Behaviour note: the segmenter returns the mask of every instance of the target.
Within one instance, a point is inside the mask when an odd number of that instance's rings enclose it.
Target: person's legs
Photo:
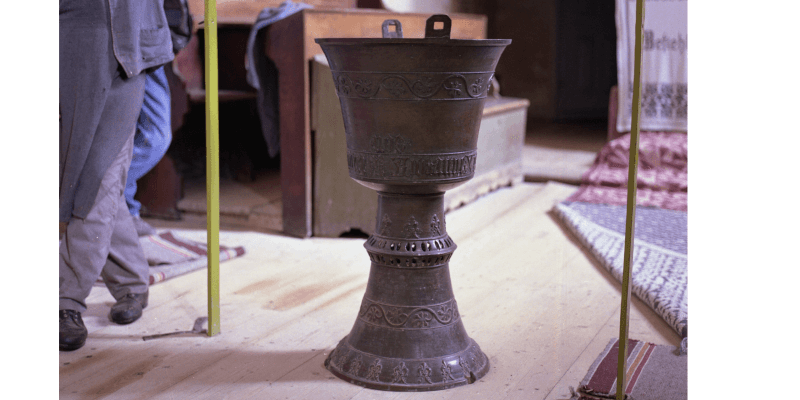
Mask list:
[[[133,217],[130,213],[123,196],[119,196],[116,220],[111,238],[108,257],[101,274],[108,289],[117,302],[111,309],[109,313],[109,319],[118,324],[126,324],[134,322],[141,317],[142,311],[147,305],[148,299],[149,267],[140,244]]]
[[[172,139],[171,124],[171,107],[169,87],[163,65],[152,72],[148,73],[146,77],[144,98],[141,112],[138,118],[132,158],[125,189],[125,198],[130,214],[136,217],[140,216],[141,203],[133,198],[137,190],[137,181],[153,168],[161,159],[168,149]]]
[[[102,179],[94,205],[85,219],[72,218],[67,225],[66,231],[61,240],[59,251],[59,328],[60,350],[65,351],[77,350],[85,344],[88,333],[80,314],[86,310],[85,301],[105,265],[112,242],[110,231],[113,227],[122,197],[123,184],[131,153],[133,132],[131,132],[131,140],[127,141]],[[125,215],[131,219],[125,208]]]
[[[100,193],[119,179],[109,176],[89,182],[85,197],[81,197],[81,205],[88,198],[101,200],[90,220],[76,219],[73,214],[76,201],[76,192],[81,185],[81,177],[88,161],[99,123],[118,68],[111,43],[107,3],[102,0],[85,0],[70,2],[61,2],[59,8],[59,114],[60,118],[59,171],[59,275],[59,324],[60,350],[76,350],[84,345],[88,333],[79,313],[86,309],[85,300],[104,263],[93,253],[84,253],[81,241],[89,240],[94,247],[107,247],[105,238],[87,236],[84,227],[92,230],[109,222],[111,216],[107,193]],[[95,192],[92,188],[99,182],[100,189]],[[133,135],[133,125],[129,132]]]
[[[130,323],[139,318],[143,308],[147,305],[148,271],[149,267],[139,243],[132,219],[124,200],[123,190],[132,151],[133,133],[131,128],[131,134],[103,177],[95,202],[86,218],[72,218],[67,225],[66,232],[61,241],[59,251],[59,322],[60,350],[71,351],[83,346],[88,334],[80,314],[86,310],[85,300],[101,273],[108,288],[117,301],[109,316],[112,321],[119,323]]]
[[[102,181],[94,204],[86,219],[72,218],[68,223],[66,233],[61,242],[59,250],[59,267],[60,271],[59,288],[59,308],[84,312],[86,308],[85,300],[88,296],[94,284],[104,271],[108,263],[109,256],[112,252],[113,236],[114,232],[128,228],[134,236],[130,213],[123,213],[123,217],[127,217],[127,221],[118,217],[123,188],[131,154],[133,132],[131,128],[131,139],[127,141],[106,173]],[[128,279],[114,278],[121,283],[126,282],[122,287],[128,286],[135,290],[142,291],[141,285],[146,289],[148,282],[145,278],[139,287],[129,282],[140,278],[140,274],[128,272]],[[111,291],[116,298],[123,289]],[[141,259],[145,268],[147,264],[142,253]],[[125,274],[124,268],[123,271],[114,271],[116,275]]]
[[[132,218],[125,203],[124,198],[120,197],[118,203],[116,221],[112,235],[109,250],[109,254],[101,275],[109,291],[116,300],[120,300],[130,293],[137,294],[147,293],[149,281],[149,266],[146,260],[133,224]]]
[[[110,280],[109,289],[118,301],[131,295],[146,293],[148,284],[147,273],[148,266],[141,249],[130,246],[130,235],[137,240],[130,213],[125,212],[124,188],[131,161],[136,120],[141,110],[145,79],[143,73],[126,79],[113,53],[107,3],[102,0],[83,0],[61,4],[59,11],[59,77],[60,144],[59,165],[60,229],[66,224],[59,246],[59,304],[60,350],[73,350],[82,347],[88,334],[79,314],[86,309],[86,299],[101,273]],[[109,267],[109,257],[116,264]]]

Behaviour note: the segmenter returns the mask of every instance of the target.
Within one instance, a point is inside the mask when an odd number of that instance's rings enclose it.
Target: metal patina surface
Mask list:
[[[427,20],[425,39],[402,39],[402,27],[398,20],[386,20],[383,25],[383,38],[365,39],[317,39],[329,62],[344,116],[349,176],[361,184],[378,192],[378,208],[375,233],[364,243],[372,264],[368,285],[353,328],[326,360],[325,365],[335,376],[352,383],[374,389],[400,391],[423,391],[444,389],[471,383],[485,375],[489,369],[489,359],[465,331],[451,285],[448,263],[457,246],[446,232],[443,198],[445,192],[471,179],[475,172],[478,132],[484,104],[499,57],[511,40],[450,40],[451,19],[444,15],[435,15]]]

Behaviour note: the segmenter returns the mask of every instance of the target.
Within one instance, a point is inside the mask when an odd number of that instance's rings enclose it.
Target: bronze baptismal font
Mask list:
[[[474,382],[489,372],[489,361],[476,342],[466,334],[451,285],[449,261],[457,246],[446,231],[443,197],[445,192],[471,179],[475,173],[478,133],[484,104],[499,57],[511,40],[468,40],[450,39],[451,19],[444,15],[434,15],[428,19],[424,38],[402,38],[402,25],[395,19],[383,23],[383,38],[333,38],[317,39],[329,62],[342,110],[345,127],[349,176],[360,184],[377,191],[378,201],[375,232],[366,240],[365,246],[371,262],[368,284],[353,328],[329,356],[324,365],[342,380],[373,389],[400,391],[424,391],[445,389]]]

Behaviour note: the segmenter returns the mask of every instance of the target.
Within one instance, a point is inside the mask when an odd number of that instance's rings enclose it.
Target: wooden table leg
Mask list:
[[[280,167],[284,233],[299,237],[308,237],[312,235],[311,183],[312,175],[310,125],[309,63],[305,60],[303,43],[304,35],[303,13],[297,13],[270,26],[266,40],[267,54],[276,65],[279,75],[280,154],[281,160]]]

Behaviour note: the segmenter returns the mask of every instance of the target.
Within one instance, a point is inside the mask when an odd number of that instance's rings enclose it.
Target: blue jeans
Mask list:
[[[143,104],[138,120],[134,140],[133,154],[124,192],[125,199],[129,210],[132,216],[139,217],[141,207],[141,203],[134,199],[137,188],[137,181],[154,167],[165,154],[171,142],[172,137],[171,126],[171,105],[169,88],[163,66],[147,74],[145,84],[145,90]]]

